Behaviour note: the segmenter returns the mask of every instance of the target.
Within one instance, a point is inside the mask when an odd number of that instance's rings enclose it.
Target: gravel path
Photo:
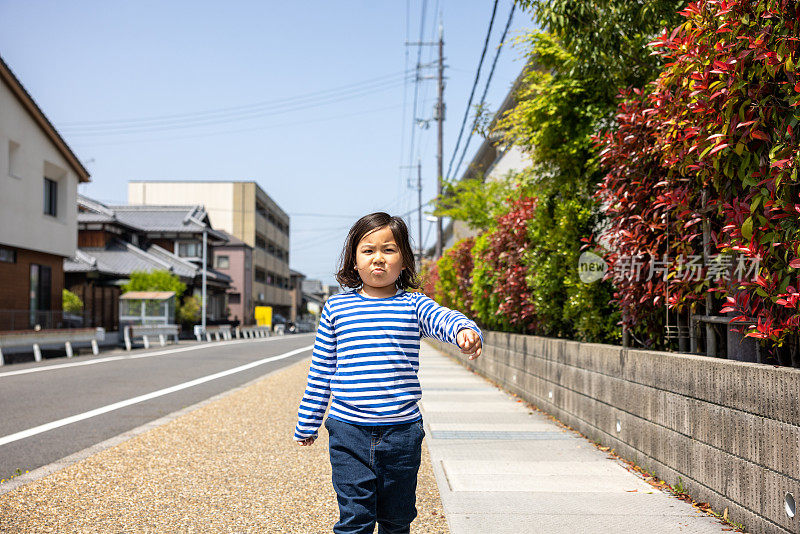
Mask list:
[[[304,360],[220,399],[57,472],[0,496],[0,533],[107,532],[256,532],[315,533],[329,532],[339,516],[331,483],[326,431],[312,447],[298,447],[291,438],[310,360]],[[412,526],[412,532],[430,534],[449,533],[426,445],[424,447],[417,494],[419,516]]]

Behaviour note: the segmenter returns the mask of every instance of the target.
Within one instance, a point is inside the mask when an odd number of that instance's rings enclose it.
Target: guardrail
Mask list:
[[[237,326],[235,330],[237,339],[241,339],[243,338],[248,339],[269,337],[271,333],[269,327],[261,326],[253,326],[239,327]]]
[[[211,335],[213,334],[216,341],[225,340],[231,340],[232,338],[231,326],[227,324],[223,325],[207,326],[204,331],[201,325],[195,325],[194,332],[198,342],[201,341],[204,335],[207,341],[211,341]]]
[[[179,325],[129,325],[124,327],[124,340],[125,346],[128,351],[132,350],[132,340],[138,337],[142,337],[145,348],[150,348],[149,336],[158,336],[159,340],[161,346],[165,346],[166,336],[173,336],[176,343],[178,343]]]
[[[72,343],[91,341],[93,355],[99,354],[98,342],[105,339],[105,328],[100,328],[62,329],[27,331],[0,332],[0,366],[4,365],[4,359],[2,353],[3,348],[26,346],[32,346],[36,363],[42,359],[40,345],[51,344],[64,344],[68,358],[73,356]]]

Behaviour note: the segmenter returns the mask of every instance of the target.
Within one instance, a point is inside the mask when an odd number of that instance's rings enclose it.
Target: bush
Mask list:
[[[82,313],[84,305],[83,301],[74,293],[66,289],[63,289],[62,294],[62,308],[64,313],[78,314]]]
[[[201,317],[201,307],[199,299],[192,296],[187,296],[184,300],[183,304],[178,308],[177,313],[179,323],[186,325],[192,325],[197,323]]]
[[[472,276],[473,266],[472,249],[474,245],[474,238],[467,238],[459,241],[446,251],[438,261],[438,280],[435,288],[437,299],[443,305],[462,312],[466,315],[472,315]]]

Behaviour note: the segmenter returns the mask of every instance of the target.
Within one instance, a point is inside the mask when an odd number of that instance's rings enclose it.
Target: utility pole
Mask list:
[[[419,159],[417,164],[412,166],[402,166],[403,169],[413,168],[417,168],[417,183],[414,187],[409,179],[408,186],[409,188],[416,189],[418,194],[418,207],[417,211],[418,219],[418,231],[417,254],[417,260],[418,258],[417,266],[418,270],[421,268],[423,252],[424,252],[422,237],[422,184],[421,161]]]
[[[445,107],[443,97],[444,88],[443,75],[444,71],[443,44],[443,24],[440,20],[438,48],[439,52],[438,77],[438,85],[437,120],[438,132],[437,155],[437,196],[441,197],[442,192],[443,170],[443,124],[445,111]],[[435,254],[437,260],[442,254],[442,238],[443,230],[441,217],[437,217],[437,236]]]
[[[443,124],[445,116],[444,91],[444,61],[443,48],[444,44],[443,37],[443,24],[440,18],[439,29],[439,39],[435,42],[406,42],[406,46],[438,46],[437,74],[435,78],[438,82],[438,96],[434,118],[437,122],[437,197],[441,197],[443,182]],[[437,216],[437,235],[435,249],[435,258],[441,257],[443,245],[442,240],[443,235],[442,218]],[[433,76],[420,76],[418,71],[417,80],[433,79]],[[421,208],[419,212],[420,239],[421,241]],[[430,121],[415,118],[417,122],[426,124]],[[423,67],[429,67],[435,65],[431,62]],[[424,66],[418,64],[418,70]],[[420,205],[421,203],[421,191],[420,193]]]
[[[419,264],[420,270],[422,265],[423,247],[424,245],[422,241],[422,190],[421,167],[421,160],[418,160],[417,168],[418,172],[417,188],[418,194],[418,230]]]
[[[203,332],[204,334],[206,329],[207,295],[207,225],[204,224],[203,233],[203,245],[202,264],[203,262],[202,271],[202,300],[201,323]]]

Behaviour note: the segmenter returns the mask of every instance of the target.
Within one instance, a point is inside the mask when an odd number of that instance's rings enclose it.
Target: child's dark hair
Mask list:
[[[419,289],[420,284],[417,278],[413,251],[410,244],[408,229],[402,218],[390,215],[384,212],[375,212],[362,217],[351,227],[341,254],[336,279],[343,287],[356,288],[362,286],[362,281],[355,266],[357,245],[364,236],[375,230],[386,227],[390,229],[399,248],[404,268],[396,282],[396,286],[400,289]]]

